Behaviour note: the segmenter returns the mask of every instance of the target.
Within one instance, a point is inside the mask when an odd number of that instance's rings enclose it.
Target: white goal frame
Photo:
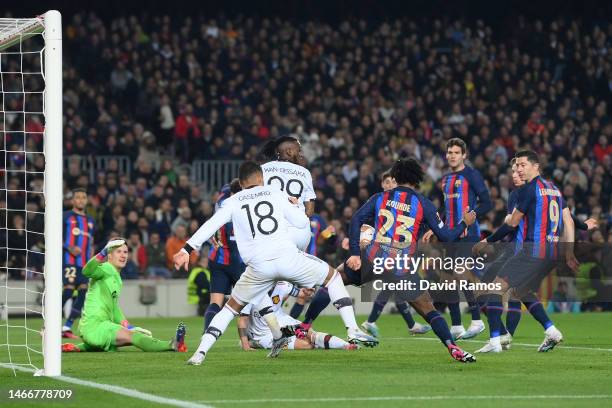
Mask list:
[[[44,361],[43,369],[36,371],[35,375],[61,376],[61,338],[62,316],[62,246],[63,178],[62,174],[63,166],[63,104],[62,65],[62,24],[60,11],[52,10],[35,18],[0,19],[0,49],[6,49],[21,43],[28,38],[43,33],[44,47],[41,59],[45,88],[43,94],[44,134],[43,136],[45,163],[44,176],[44,199],[45,203],[44,224],[44,278],[43,309],[42,352]]]

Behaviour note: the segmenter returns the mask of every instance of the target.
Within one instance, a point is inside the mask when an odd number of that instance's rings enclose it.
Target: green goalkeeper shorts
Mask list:
[[[87,324],[80,327],[81,336],[85,343],[93,347],[106,351],[116,351],[115,341],[119,330],[123,329],[122,325],[109,321],[101,321],[97,322],[93,321],[89,321]]]

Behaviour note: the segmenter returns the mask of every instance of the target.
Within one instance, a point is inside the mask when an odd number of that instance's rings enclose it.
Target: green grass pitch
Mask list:
[[[478,363],[467,365],[454,362],[432,333],[422,337],[411,337],[399,315],[383,315],[380,320],[381,344],[378,348],[355,351],[334,350],[286,351],[276,360],[267,360],[265,351],[244,352],[239,349],[235,324],[231,325],[208,355],[204,365],[197,367],[187,366],[185,362],[199,342],[202,325],[201,318],[187,318],[189,353],[144,353],[130,347],[115,353],[76,353],[63,355],[63,374],[70,377],[119,386],[159,396],[216,407],[262,407],[294,405],[348,407],[405,406],[415,404],[438,407],[477,406],[515,407],[520,406],[554,407],[565,406],[612,406],[610,375],[612,371],[612,314],[553,315],[553,319],[565,336],[565,342],[550,353],[538,353],[535,346],[543,340],[543,330],[529,315],[523,315],[512,350],[496,355],[477,355]],[[122,407],[160,406],[141,400],[20,372],[14,378],[12,370],[0,367],[0,405],[20,407],[32,406],[67,407],[73,406]],[[8,389],[61,389],[74,389],[73,399],[66,401],[8,401]],[[152,319],[133,319],[132,323],[150,329],[157,338],[171,338],[178,319],[156,318]],[[340,317],[322,317],[314,323],[316,329],[345,336]],[[23,329],[1,329],[0,344],[5,343],[7,334],[11,344],[25,344]],[[23,348],[11,347],[11,357],[14,362],[27,363],[27,357]],[[485,332],[475,341],[459,343],[470,352],[476,350],[487,337]],[[0,361],[6,363],[8,359],[7,347],[0,347]],[[40,340],[31,332],[28,340],[38,348]],[[40,357],[33,355],[33,362],[41,367]],[[41,321],[29,320],[29,325],[36,326]],[[19,320],[12,319],[11,323],[20,324]]]

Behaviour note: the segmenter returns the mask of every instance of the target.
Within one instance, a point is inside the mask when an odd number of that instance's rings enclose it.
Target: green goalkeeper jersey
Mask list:
[[[108,262],[101,263],[94,257],[88,261],[83,270],[84,276],[90,278],[89,287],[87,293],[80,324],[80,329],[87,329],[89,325],[95,325],[95,323],[103,321],[111,321],[120,325],[125,317],[119,306],[118,301],[122,288],[122,280],[119,273],[115,267]]]

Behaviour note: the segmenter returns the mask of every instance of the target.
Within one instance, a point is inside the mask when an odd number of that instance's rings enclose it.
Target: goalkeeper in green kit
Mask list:
[[[184,340],[186,332],[185,326],[182,322],[178,325],[175,338],[169,341],[165,341],[153,338],[148,330],[130,325],[120,308],[118,302],[122,287],[121,270],[126,264],[128,260],[128,246],[124,239],[119,238],[110,240],[100,252],[88,261],[83,270],[83,275],[90,280],[79,328],[81,336],[84,342],[78,344],[66,343],[62,345],[62,352],[113,351],[120,347],[133,345],[143,351],[152,352],[171,351],[186,352],[187,348]]]

